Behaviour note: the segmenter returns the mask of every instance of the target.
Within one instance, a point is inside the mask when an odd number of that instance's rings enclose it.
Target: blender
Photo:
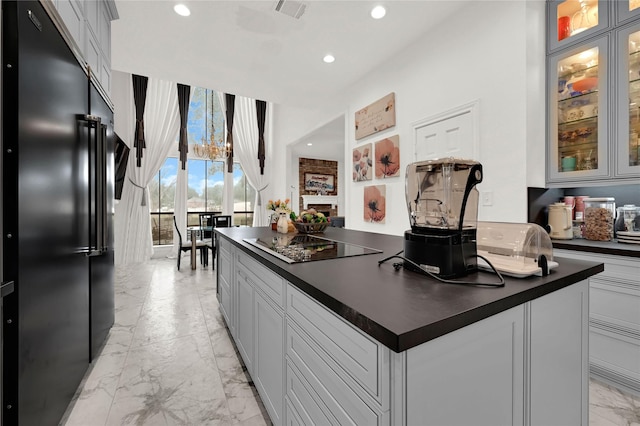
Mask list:
[[[478,203],[479,196],[476,185],[482,181],[482,165],[477,161],[451,158],[445,158],[418,162],[407,165],[406,174],[406,198],[411,229],[404,233],[404,257],[412,262],[405,261],[403,265],[406,269],[427,271],[442,278],[450,278],[461,277],[477,270],[477,257],[476,238]]]

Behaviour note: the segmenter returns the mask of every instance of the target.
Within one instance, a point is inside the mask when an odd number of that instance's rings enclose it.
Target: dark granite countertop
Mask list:
[[[401,352],[478,321],[585,279],[604,270],[604,264],[559,258],[555,259],[560,265],[546,277],[530,277],[521,279],[505,277],[506,285],[500,288],[445,284],[411,271],[394,269],[392,260],[379,266],[377,261],[403,250],[403,237],[334,228],[329,228],[321,235],[328,238],[379,249],[384,253],[336,259],[289,264],[244,242],[244,238],[270,238],[279,234],[267,227],[219,228],[215,231],[230,240],[235,245],[320,303],[394,351]],[[488,272],[478,272],[465,277],[467,281],[496,282],[498,277]]]
[[[586,240],[587,239],[574,239],[570,240],[552,240],[553,248],[562,249],[614,255],[640,258],[640,244],[619,243],[615,240],[606,242]]]

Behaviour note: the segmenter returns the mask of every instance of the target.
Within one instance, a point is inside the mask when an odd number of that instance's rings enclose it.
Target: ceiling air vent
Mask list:
[[[276,3],[275,10],[288,16],[298,19],[303,15],[306,9],[306,4],[295,0],[278,0]]]

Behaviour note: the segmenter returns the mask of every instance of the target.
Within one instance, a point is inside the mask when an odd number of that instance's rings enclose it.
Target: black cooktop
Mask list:
[[[383,252],[376,249],[338,241],[312,235],[302,234],[283,234],[269,238],[247,238],[242,240],[288,263],[295,263],[340,258],[379,253]]]

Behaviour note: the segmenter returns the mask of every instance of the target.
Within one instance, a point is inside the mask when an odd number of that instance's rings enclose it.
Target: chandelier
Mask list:
[[[210,92],[211,98],[210,122],[211,122],[209,135],[208,132],[209,126],[207,122],[207,105],[206,98],[209,91],[205,90],[205,134],[201,140],[201,144],[196,144],[193,146],[194,154],[201,158],[212,160],[217,160],[229,157],[231,152],[230,144],[224,142],[224,135],[217,140],[215,138],[214,111],[214,103],[213,99],[214,95],[213,91]]]

